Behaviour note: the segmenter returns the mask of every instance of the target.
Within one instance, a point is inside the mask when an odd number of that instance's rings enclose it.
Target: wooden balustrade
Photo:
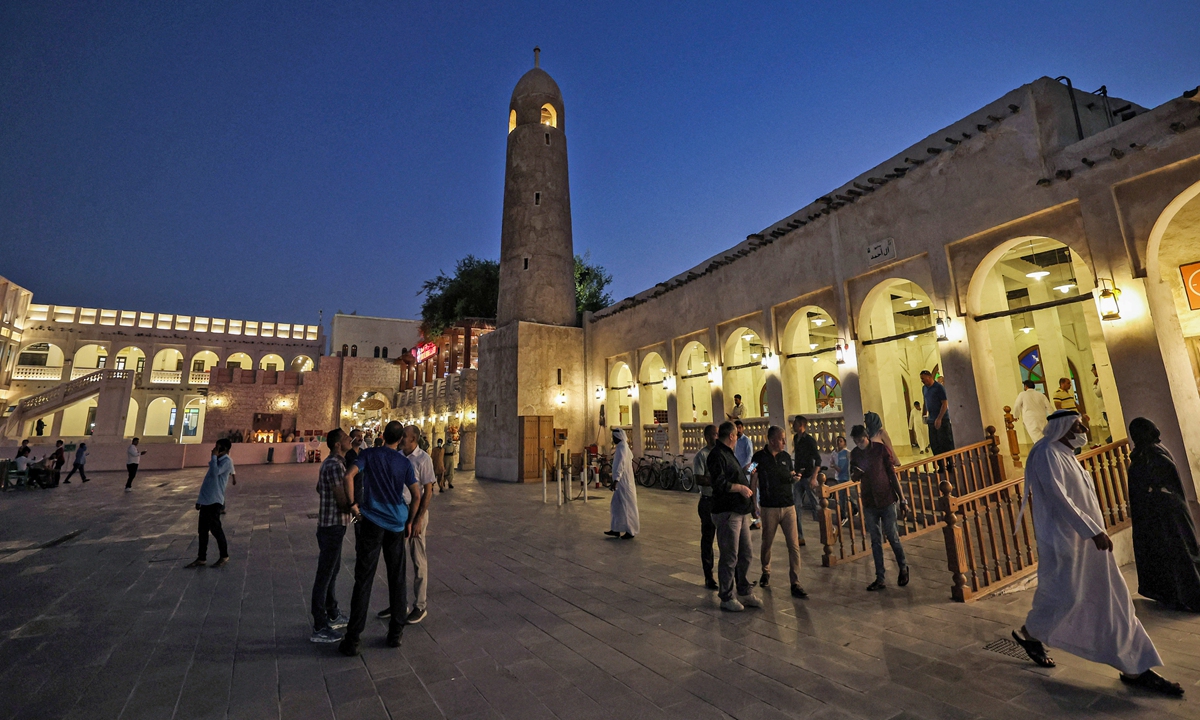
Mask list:
[[[940,528],[945,520],[938,507],[942,484],[949,485],[953,494],[960,495],[978,491],[1004,481],[1003,466],[999,458],[999,443],[994,427],[988,427],[987,440],[901,466],[897,470],[897,479],[909,506],[908,516],[896,524],[900,536],[916,537]],[[860,486],[857,480],[819,488],[821,508],[819,520],[823,550],[822,564],[827,567],[870,554],[870,543],[863,516],[857,511]]]
[[[1104,518],[1106,529],[1110,534],[1130,526],[1128,476],[1130,448],[1127,440],[1122,440],[1082,452],[1078,457],[1079,461],[1092,477],[1096,494]]]
[[[942,523],[947,554],[948,568],[952,575],[951,595],[954,600],[963,602],[983,596],[1020,579],[1036,570],[1037,553],[1030,510],[1020,515],[1021,500],[1024,490],[1023,478],[1010,479],[961,496],[954,495],[954,485],[948,481],[941,484]]]
[[[1004,421],[1007,439],[1009,446],[1010,455],[1015,468],[1022,468],[1022,463],[1020,457],[1020,452],[1018,435],[1014,424],[1015,418],[1011,413],[1011,406],[1004,406]]]

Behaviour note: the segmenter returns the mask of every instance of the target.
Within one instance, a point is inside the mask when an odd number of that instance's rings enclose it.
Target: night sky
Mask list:
[[[415,318],[420,284],[467,253],[498,258],[508,101],[513,85],[531,65],[534,44],[565,95],[575,246],[613,271],[615,300],[636,293],[736,243],[909,145],[1040,75],[1069,75],[1077,86],[1154,106],[1200,84],[1200,2],[936,3],[747,4],[557,3],[68,3],[10,0],[0,4],[0,273],[34,291],[36,302],[311,324],[320,310]]]

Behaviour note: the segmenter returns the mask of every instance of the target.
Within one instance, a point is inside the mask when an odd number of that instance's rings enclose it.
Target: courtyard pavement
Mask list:
[[[332,646],[310,645],[308,601],[315,563],[316,465],[244,466],[228,495],[226,523],[233,562],[221,569],[182,570],[196,553],[194,501],[203,470],[142,473],[134,493],[122,493],[124,474],[96,473],[91,483],[0,496],[0,718],[144,719],[187,718],[658,718],[900,718],[1200,718],[1200,618],[1137,599],[1137,610],[1167,663],[1164,673],[1189,689],[1184,701],[1147,696],[1122,686],[1115,671],[1052,651],[1060,666],[1052,671],[983,648],[1021,624],[1033,592],[1026,591],[966,604],[951,603],[944,553],[937,533],[908,543],[914,581],[907,587],[869,594],[870,558],[829,569],[820,567],[816,525],[807,522],[803,580],[811,599],[795,601],[787,592],[785,547],[777,540],[772,588],[759,591],[764,609],[726,615],[700,583],[696,495],[640,489],[642,535],[631,541],[605,539],[608,492],[589,504],[542,505],[542,487],[487,483],[461,473],[454,491],[435,496],[428,544],[432,568],[429,617],[406,630],[401,650],[384,647],[384,625],[371,619],[359,658],[342,658]],[[352,541],[345,545],[338,597],[348,610],[353,560]],[[385,582],[376,581],[372,610],[385,606]]]

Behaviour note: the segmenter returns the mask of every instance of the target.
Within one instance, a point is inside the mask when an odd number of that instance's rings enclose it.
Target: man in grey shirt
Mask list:
[[[701,522],[701,557],[705,578],[705,586],[709,589],[718,589],[719,585],[713,577],[714,563],[714,554],[713,550],[716,528],[712,518],[712,497],[713,491],[708,477],[707,458],[717,439],[717,427],[709,423],[703,430],[705,445],[693,458],[693,472],[700,491],[698,512]]]

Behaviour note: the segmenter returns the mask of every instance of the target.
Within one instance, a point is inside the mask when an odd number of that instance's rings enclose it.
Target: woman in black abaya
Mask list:
[[[1170,454],[1159,442],[1159,430],[1149,419],[1136,418],[1129,424],[1130,436],[1134,444],[1129,471],[1129,494],[1133,542],[1138,574],[1138,593],[1176,609],[1200,612],[1200,548],[1197,543],[1194,525],[1176,466]]]

